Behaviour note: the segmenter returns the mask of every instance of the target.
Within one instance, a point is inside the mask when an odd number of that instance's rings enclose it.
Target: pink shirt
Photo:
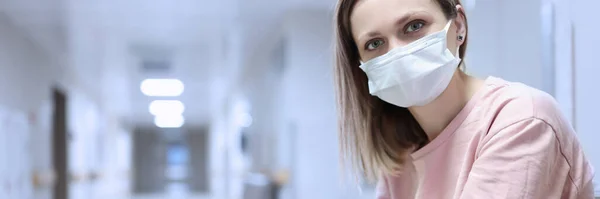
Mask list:
[[[440,135],[424,147],[410,155],[413,164],[408,164],[406,171],[399,176],[384,176],[377,185],[377,199],[537,199],[593,199],[593,170],[584,154],[573,129],[557,108],[556,102],[550,95],[522,84],[509,82],[490,76],[486,81],[484,88],[480,89]]]

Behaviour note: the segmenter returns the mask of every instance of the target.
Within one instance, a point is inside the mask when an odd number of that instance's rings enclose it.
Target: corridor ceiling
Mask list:
[[[153,117],[148,111],[148,106],[151,101],[157,99],[179,99],[187,106],[184,115],[188,124],[206,124],[210,119],[211,113],[220,110],[227,96],[245,70],[252,65],[247,63],[271,42],[266,42],[280,33],[282,19],[289,10],[314,9],[333,11],[335,0],[223,0],[215,1],[193,0],[105,0],[101,1],[85,0],[0,0],[0,14],[5,14],[54,60],[57,66],[73,74],[73,82],[77,82],[85,92],[96,98],[101,105],[127,122],[136,123],[151,123]],[[177,78],[185,83],[185,91],[182,96],[174,98],[153,98],[143,95],[139,90],[140,82],[147,78]],[[149,61],[165,63],[168,69],[158,72],[144,70],[142,64]]]

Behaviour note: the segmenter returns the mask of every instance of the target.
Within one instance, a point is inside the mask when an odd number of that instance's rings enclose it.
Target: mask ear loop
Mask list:
[[[459,60],[460,58],[460,47],[458,47],[456,51],[456,56]]]
[[[452,20],[448,21],[448,22],[444,28],[444,32],[446,33],[447,36],[449,30],[452,23]]]

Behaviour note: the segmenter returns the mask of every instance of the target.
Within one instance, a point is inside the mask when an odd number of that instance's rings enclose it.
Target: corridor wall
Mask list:
[[[91,172],[105,174],[96,182],[87,181],[89,185],[84,194],[75,194],[75,199],[85,198],[94,195],[94,191],[110,183],[109,177],[118,174],[122,177],[127,176],[128,164],[109,160],[103,162],[94,160],[102,150],[115,146],[125,145],[125,147],[118,147],[124,151],[113,151],[109,153],[127,154],[127,145],[129,141],[127,137],[128,130],[122,127],[110,112],[105,111],[99,100],[90,95],[88,90],[79,85],[76,77],[71,76],[67,66],[63,66],[48,57],[52,57],[29,37],[27,32],[21,29],[0,12],[0,199],[50,199],[52,195],[52,184],[46,184],[34,185],[33,180],[34,175],[49,176],[52,172],[52,111],[51,93],[53,88],[60,88],[69,96],[78,96],[79,106],[71,107],[71,130],[77,135],[86,135],[70,150],[80,154],[75,154],[80,160],[79,168],[84,168],[77,172],[89,177]],[[113,184],[109,189],[127,192],[127,178],[116,179],[120,182],[125,181],[125,184]],[[110,163],[114,165],[121,165],[119,169],[112,167]],[[100,130],[99,126],[107,127]],[[77,195],[85,195],[78,198]]]
[[[41,50],[33,43],[8,19],[4,15],[0,15],[0,107],[2,118],[0,122],[0,143],[2,147],[0,154],[0,164],[2,168],[0,176],[0,198],[14,199],[25,198],[48,198],[50,193],[50,187],[34,188],[31,181],[33,172],[47,172],[51,170],[50,129],[43,117],[47,118],[51,115],[40,115],[49,113],[50,87],[51,82],[58,76],[56,71],[52,70],[51,62]]]

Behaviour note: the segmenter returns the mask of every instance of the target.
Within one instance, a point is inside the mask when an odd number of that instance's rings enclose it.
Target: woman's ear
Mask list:
[[[456,28],[457,42],[458,46],[461,46],[464,42],[466,40],[467,34],[467,26],[466,17],[463,6],[461,5],[456,5],[457,15],[455,20]]]

